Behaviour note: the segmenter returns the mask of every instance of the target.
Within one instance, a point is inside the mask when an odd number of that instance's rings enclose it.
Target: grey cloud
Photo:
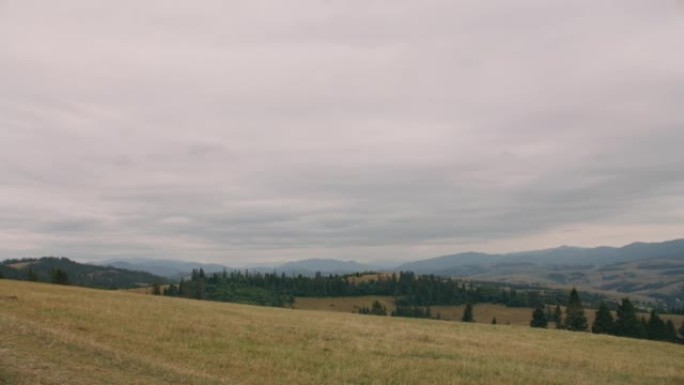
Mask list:
[[[200,5],[176,1],[99,3],[72,0],[58,4],[12,0],[0,7],[0,110],[0,229],[0,256],[58,253],[92,259],[117,255],[195,258],[232,264],[302,257],[336,257],[364,259],[407,259],[469,249],[504,250],[510,245],[529,248],[553,246],[559,236],[573,236],[562,243],[596,244],[597,232],[613,242],[627,242],[640,229],[655,241],[682,234],[683,152],[684,55],[677,49],[682,28],[681,10],[673,3],[587,1],[563,2],[528,0],[520,2],[374,1],[361,4],[333,1],[204,2]]]

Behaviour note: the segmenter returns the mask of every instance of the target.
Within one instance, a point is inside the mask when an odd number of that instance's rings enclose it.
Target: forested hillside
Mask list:
[[[167,284],[173,282],[167,278],[157,276],[146,272],[134,271],[110,267],[106,267],[79,263],[63,257],[44,257],[42,258],[18,259],[11,259],[3,261],[0,265],[0,277],[10,279],[56,283],[107,289],[130,288],[143,286]]]

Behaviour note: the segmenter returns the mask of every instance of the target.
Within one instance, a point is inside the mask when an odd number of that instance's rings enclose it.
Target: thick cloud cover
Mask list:
[[[194,259],[235,265],[328,256],[362,261],[415,259],[464,250],[509,251],[569,244],[592,245],[664,240],[684,236],[684,7],[676,1],[402,1],[376,0],[361,2],[328,0],[262,1],[60,1],[0,0],[0,257],[63,255],[85,259],[144,256]]]

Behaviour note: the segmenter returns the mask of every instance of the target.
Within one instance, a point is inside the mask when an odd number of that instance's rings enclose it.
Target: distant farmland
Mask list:
[[[356,313],[360,307],[370,307],[373,301],[377,300],[385,306],[389,312],[394,309],[394,297],[376,296],[365,296],[363,297],[336,297],[314,298],[297,298],[294,305],[295,309],[346,312]],[[477,323],[490,323],[495,316],[498,324],[507,324],[521,326],[529,326],[533,309],[516,307],[508,307],[496,304],[475,304],[474,309],[474,318]],[[459,306],[431,306],[433,316],[439,314],[442,320],[460,320],[462,316],[465,305]],[[680,326],[684,320],[684,315],[660,315],[665,321],[672,320],[675,325]],[[593,321],[595,310],[591,309],[585,309],[585,313],[590,322]],[[644,313],[642,315],[648,318],[648,314]]]
[[[684,385],[684,346],[672,344],[571,332],[494,325],[358,315],[345,312],[308,311],[229,304],[5,280],[0,281],[0,384],[25,385],[84,384],[340,384],[444,384],[583,385],[592,384]]]

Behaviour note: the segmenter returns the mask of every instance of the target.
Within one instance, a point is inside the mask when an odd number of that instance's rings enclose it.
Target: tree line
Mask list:
[[[540,304],[534,309],[530,323],[530,327],[546,328],[549,323],[555,323],[556,329],[584,332],[590,331],[596,334],[606,334],[625,337],[684,343],[684,321],[679,329],[680,338],[674,323],[670,320],[664,321],[655,310],[651,310],[648,319],[638,313],[636,308],[629,298],[623,298],[616,308],[616,314],[614,318],[607,303],[602,301],[596,311],[593,323],[590,328],[577,289],[573,288],[568,299],[564,316],[559,305],[554,309]]]
[[[238,271],[207,274],[200,268],[192,271],[190,277],[170,286],[164,291],[164,295],[191,298],[274,306],[290,306],[296,297],[340,297],[376,295],[394,297],[398,313],[423,315],[429,306],[442,305],[461,305],[469,303],[489,303],[500,304],[510,307],[533,307],[539,304],[550,303],[560,303],[565,293],[561,290],[554,290],[534,288],[524,289],[523,285],[499,285],[492,283],[467,282],[433,275],[417,275],[412,272],[400,272],[372,279],[359,279],[363,274],[339,275],[324,275],[319,273],[313,276],[294,275],[290,276],[284,274]],[[595,301],[599,297],[586,296],[591,301]]]
[[[679,341],[676,329],[671,321],[664,322],[654,310],[648,319],[638,317],[636,308],[627,297],[615,309],[618,316],[614,319],[607,303],[599,296],[585,294],[581,296],[598,308],[595,319],[590,329],[579,292],[574,288],[568,297],[565,291],[534,288],[523,289],[489,283],[464,282],[455,279],[428,275],[417,275],[411,272],[399,272],[376,279],[359,279],[363,274],[337,275],[324,275],[319,273],[313,276],[237,271],[207,274],[201,268],[193,270],[189,278],[169,286],[160,293],[170,296],[279,307],[292,306],[296,297],[390,296],[394,298],[395,307],[391,312],[377,300],[371,306],[358,308],[358,314],[440,319],[440,314],[434,314],[430,306],[442,305],[451,306],[466,305],[461,321],[474,323],[473,306],[478,303],[501,304],[510,307],[527,307],[534,308],[529,326],[546,328],[550,323],[554,323],[557,329],[576,331],[591,331],[595,333],[675,342]],[[684,334],[684,324],[679,331]],[[565,312],[560,308],[565,304]]]

